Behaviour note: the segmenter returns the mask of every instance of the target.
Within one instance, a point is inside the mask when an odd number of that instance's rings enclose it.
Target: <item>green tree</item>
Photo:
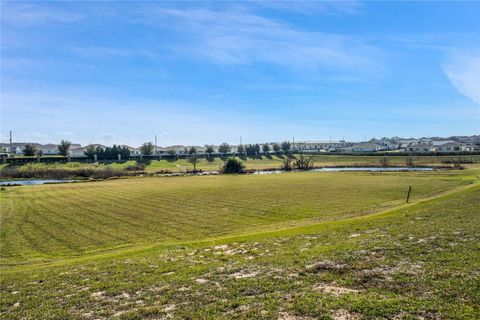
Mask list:
[[[71,142],[66,140],[61,140],[60,144],[58,146],[58,150],[61,155],[65,157],[69,155],[70,148],[71,146]]]
[[[176,150],[173,148],[171,148],[166,152],[172,157],[176,155]]]
[[[237,158],[229,158],[225,161],[222,172],[223,171],[225,173],[240,173],[244,172],[244,170],[245,166],[243,162]]]
[[[223,143],[219,146],[218,151],[221,153],[230,153],[231,151],[231,146],[227,143]]]
[[[213,145],[205,145],[205,149],[206,147],[205,151],[208,155],[210,157],[212,153],[214,153],[215,152],[214,147]]]
[[[197,153],[197,149],[193,146],[191,146],[188,150],[188,154],[191,155],[195,154]]]
[[[101,146],[97,146],[95,149],[95,153],[97,156],[97,160],[103,160],[105,158],[105,154],[104,150]]]
[[[141,154],[147,156],[152,155],[154,150],[154,146],[153,143],[149,142],[144,142],[140,148]]]
[[[94,155],[96,154],[96,147],[94,145],[90,145],[85,148],[84,153],[85,156],[90,159],[94,159]]]
[[[124,159],[128,159],[130,157],[131,153],[130,149],[126,146],[121,146],[123,147],[119,148],[119,152],[123,160]]]
[[[198,158],[195,154],[191,154],[187,159],[187,161],[193,165],[194,169],[193,171],[196,172],[197,170],[196,171],[196,166],[198,162],[199,159]]]
[[[290,142],[284,141],[286,142],[282,142],[281,147],[282,151],[284,151],[286,153],[290,150],[291,146]]]
[[[34,145],[29,143],[24,146],[23,153],[26,156],[34,156],[37,150],[35,146]]]
[[[237,148],[237,153],[241,154],[242,156],[245,152],[245,147],[243,145],[239,145]]]
[[[260,146],[257,144],[255,144],[254,148],[256,156],[258,156],[260,152]]]
[[[280,145],[276,143],[274,143],[272,147],[274,152],[277,154],[281,149]]]
[[[263,144],[262,146],[262,150],[264,153],[268,153],[270,150],[270,148],[268,144]]]

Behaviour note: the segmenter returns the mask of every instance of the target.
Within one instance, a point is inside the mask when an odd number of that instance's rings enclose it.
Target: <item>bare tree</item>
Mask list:
[[[299,170],[308,170],[312,168],[313,168],[313,156],[305,156],[304,154],[300,154],[298,158],[299,159],[296,159],[294,163],[294,167]]]

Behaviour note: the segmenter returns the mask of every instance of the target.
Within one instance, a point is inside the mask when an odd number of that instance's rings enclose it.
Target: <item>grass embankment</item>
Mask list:
[[[457,178],[457,173],[442,172],[420,173],[406,173],[377,174],[367,173],[288,173],[280,175],[252,176],[164,177],[127,179],[87,183],[6,188],[2,192],[2,205],[0,238],[3,245],[0,255],[7,262],[24,261],[28,259],[80,254],[140,243],[202,239],[207,236],[217,236],[257,229],[274,224],[283,225],[332,220],[366,214],[404,203],[408,186],[413,186],[412,199],[419,199],[439,193],[468,182]]]
[[[151,160],[140,164],[134,161],[89,163],[89,164],[75,162],[67,163],[33,163],[16,166],[9,166],[1,165],[0,170],[0,178],[51,178],[55,179],[70,178],[106,178],[118,176],[125,176],[146,173],[150,174],[188,172],[193,170],[193,166],[185,159],[174,160]],[[426,166],[437,167],[452,166],[460,160],[463,167],[470,168],[480,167],[480,156],[472,156],[387,156],[387,166],[406,166],[409,157],[415,166]],[[382,166],[383,156],[357,156],[335,155],[315,155],[313,163],[314,167],[321,167],[352,166],[357,167]],[[272,157],[242,158],[248,170],[281,169],[285,156],[270,156]],[[217,171],[221,169],[224,163],[222,159],[218,158],[207,159],[201,158],[196,165],[197,170],[208,171]]]
[[[479,214],[480,190],[477,169],[458,172],[400,173],[340,173],[330,174],[298,173],[268,176],[153,178],[121,180],[79,184],[10,188],[2,192],[2,245],[3,263],[26,263],[3,268],[1,286],[1,318],[155,319],[165,317],[198,319],[215,318],[302,319],[327,318],[342,319],[478,319],[480,296],[478,275],[480,260]],[[108,248],[116,241],[136,244],[128,249],[93,255],[85,254],[88,247]],[[413,204],[403,205],[407,185],[414,186]],[[57,258],[52,264],[34,263],[36,257]],[[368,214],[382,211],[396,205],[401,207],[379,214]],[[18,232],[24,225],[27,233]],[[204,240],[221,235],[217,240]],[[83,252],[79,258],[70,258]]]

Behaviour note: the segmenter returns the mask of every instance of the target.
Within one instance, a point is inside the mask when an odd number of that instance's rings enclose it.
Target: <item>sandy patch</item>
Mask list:
[[[341,271],[345,269],[346,265],[333,262],[334,261],[327,260],[323,260],[325,261],[320,261],[306,266],[306,271],[308,272],[312,272],[317,273],[315,272],[330,271]]]
[[[100,291],[98,292],[93,293],[92,292],[91,297],[96,298],[98,298],[104,295],[105,293],[105,291]]]
[[[338,309],[333,315],[333,319],[336,320],[356,320],[361,318],[360,315],[359,315],[355,313],[351,313],[348,311],[344,309]]]
[[[314,318],[302,316],[291,315],[291,314],[285,312],[281,312],[280,314],[279,312],[279,318],[278,316],[277,320],[309,320],[314,319]]]
[[[338,297],[345,294],[356,293],[360,292],[359,291],[359,290],[338,286],[334,284],[329,284],[324,283],[314,286],[314,290],[321,292],[330,294],[334,296]]]
[[[196,282],[200,284],[204,284],[208,282],[208,281],[207,279],[199,278],[194,280],[196,281]]]
[[[241,271],[228,275],[231,277],[236,279],[251,278],[255,277],[261,273],[258,271]]]

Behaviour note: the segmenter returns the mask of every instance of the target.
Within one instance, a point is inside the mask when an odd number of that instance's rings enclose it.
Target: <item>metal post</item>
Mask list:
[[[10,130],[9,134],[10,140],[9,138],[10,146],[10,150],[9,150],[11,155],[13,156],[13,152],[12,141],[12,131]]]
[[[406,203],[409,203],[409,200],[412,187],[410,185],[408,191],[407,196]]]

